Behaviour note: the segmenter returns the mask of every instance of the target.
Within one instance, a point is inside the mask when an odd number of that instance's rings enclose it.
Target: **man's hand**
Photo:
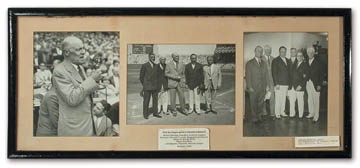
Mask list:
[[[253,88],[249,88],[248,91],[250,92],[254,92],[254,89]]]
[[[301,86],[297,86],[296,91],[301,91],[302,87]]]
[[[101,74],[101,71],[99,70],[95,70],[97,71],[94,71],[91,77],[97,82],[98,82],[103,78]]]
[[[318,92],[321,90],[321,86],[317,86],[316,89]]]

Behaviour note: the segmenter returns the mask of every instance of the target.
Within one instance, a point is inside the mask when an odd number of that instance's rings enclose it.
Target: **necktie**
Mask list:
[[[83,81],[86,79],[82,70],[79,64],[77,68],[78,68],[78,71]]]
[[[176,70],[178,70],[178,63],[175,63],[176,67]]]

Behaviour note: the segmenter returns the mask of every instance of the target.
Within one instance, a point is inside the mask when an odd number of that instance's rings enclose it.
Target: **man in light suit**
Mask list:
[[[264,107],[264,102],[266,91],[270,90],[269,89],[269,85],[268,80],[269,82],[269,76],[267,67],[267,63],[261,59],[263,51],[263,49],[260,45],[255,48],[255,57],[247,62],[246,65],[246,70],[245,74],[246,80],[246,87],[250,97],[250,99],[251,121],[255,123],[261,121],[263,118],[265,108]]]
[[[166,58],[164,57],[160,57],[159,61],[161,62],[158,65],[158,72],[159,70],[158,77],[158,90],[159,94],[158,103],[158,108],[159,114],[162,112],[167,115],[169,115],[168,108],[169,99],[168,92],[168,79],[165,75],[166,63]]]
[[[162,118],[159,114],[157,109],[158,107],[157,102],[158,104],[158,68],[156,63],[155,65],[155,54],[151,53],[149,53],[148,58],[149,56],[149,61],[141,66],[140,75],[139,79],[143,87],[143,92],[144,96],[143,103],[143,116],[146,120],[150,114],[153,114],[153,116],[158,118]],[[150,99],[152,96],[152,112],[149,112],[149,105]]]
[[[275,58],[271,55],[272,53],[272,49],[269,45],[265,45],[264,48],[264,52],[263,61],[265,61],[267,68],[268,78],[267,83],[269,88],[270,96],[269,103],[270,115],[273,119],[275,116],[275,98],[274,85],[272,76],[271,71],[271,65],[274,59]],[[263,107],[266,109],[266,106]],[[263,114],[266,115],[268,114]],[[265,109],[264,111],[266,111]]]
[[[319,118],[320,100],[320,94],[322,82],[323,74],[323,68],[319,58],[315,57],[315,49],[312,47],[308,48],[307,47],[307,52],[309,60],[308,61],[308,69],[307,73],[308,73],[306,85],[306,90],[308,94],[308,101],[309,115],[305,117],[309,118],[313,118],[313,122],[317,122]]]
[[[204,72],[204,83],[206,91],[206,97],[207,111],[205,112],[206,114],[210,112],[217,114],[217,113],[214,108],[216,108],[214,106],[216,99],[217,90],[221,87],[222,81],[222,76],[221,69],[218,65],[214,64],[214,57],[212,56],[208,56],[207,59],[208,65],[204,66],[203,70]]]
[[[83,42],[78,38],[73,36],[69,36],[64,39],[62,43],[62,47],[64,59],[62,63],[56,66],[53,75],[53,79],[55,90],[57,94],[59,102],[58,136],[92,136],[96,135],[95,129],[92,117],[92,109],[93,103],[92,98],[92,94],[98,87],[98,83],[101,79],[101,72],[95,71],[90,77],[86,77],[84,69],[81,65],[85,63],[84,53],[85,53]]]
[[[180,112],[186,115],[188,114],[188,113],[185,108],[185,101],[183,89],[186,87],[185,84],[185,75],[184,77],[185,66],[179,60],[179,54],[175,53],[172,53],[171,55],[173,59],[172,61],[168,63],[165,69],[165,75],[168,79],[168,87],[170,95],[170,109],[171,113],[175,116],[177,115],[176,106],[176,95],[177,93],[179,99],[180,105]]]
[[[271,67],[275,91],[275,114],[276,118],[287,117],[287,115],[285,112],[286,98],[289,85],[290,81],[289,76],[289,72],[290,62],[286,57],[286,51],[287,51],[286,47],[282,46],[279,49],[279,56],[273,60],[272,65],[272,69]]]
[[[201,64],[197,62],[197,55],[195,54],[191,54],[190,57],[191,62],[185,66],[185,75],[186,83],[189,89],[189,111],[190,113],[194,112],[199,115],[200,115],[200,92],[199,90],[204,81],[204,77],[203,68]],[[195,106],[195,111],[194,108],[194,104]]]

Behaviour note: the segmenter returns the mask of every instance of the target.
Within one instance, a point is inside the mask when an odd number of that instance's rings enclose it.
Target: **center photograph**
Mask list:
[[[127,87],[127,124],[158,125],[235,125],[235,44],[128,44]]]

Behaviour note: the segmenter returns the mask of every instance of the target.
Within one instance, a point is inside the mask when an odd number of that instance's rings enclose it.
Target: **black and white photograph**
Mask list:
[[[33,100],[34,104],[33,109],[33,135],[42,137],[45,136],[59,136],[63,137],[70,136],[119,136],[119,32],[35,32],[33,35],[33,76]]]
[[[132,44],[128,44],[128,56],[127,97],[127,124],[158,125],[235,125],[235,44]]]
[[[327,81],[328,59],[328,33],[324,32],[284,33],[262,33],[252,32],[250,33],[244,33],[244,74],[245,110],[243,118],[243,128],[244,136],[327,136]]]

